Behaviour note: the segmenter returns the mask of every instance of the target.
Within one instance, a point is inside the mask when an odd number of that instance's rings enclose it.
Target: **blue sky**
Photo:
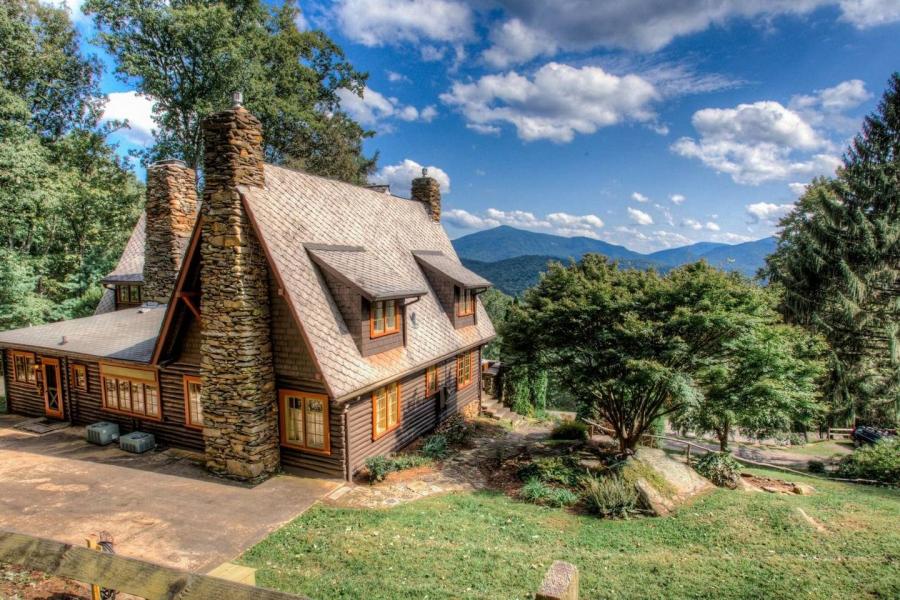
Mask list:
[[[394,192],[406,196],[410,179],[426,165],[444,186],[444,224],[453,237],[501,224],[564,235],[588,235],[644,252],[708,239],[733,243],[772,235],[778,218],[790,208],[804,184],[817,175],[831,173],[863,116],[874,108],[892,71],[900,69],[900,0],[556,0],[344,0],[337,2],[300,1],[304,26],[323,29],[342,45],[354,66],[371,74],[364,99],[345,97],[344,108],[377,134],[365,147],[381,154],[375,181],[390,183]],[[150,101],[134,96],[128,84],[115,80],[110,69],[104,80],[110,117],[129,118],[133,129],[115,135],[123,151],[149,141]],[[91,24],[80,18],[79,27],[89,40]],[[80,0],[67,0],[77,19]]]

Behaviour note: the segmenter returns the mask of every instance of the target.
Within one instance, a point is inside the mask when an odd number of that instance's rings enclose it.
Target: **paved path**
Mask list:
[[[83,441],[83,428],[74,427],[40,436],[24,433],[11,428],[21,417],[0,414],[0,529],[83,545],[85,535],[106,531],[112,535],[117,553],[191,571],[205,572],[231,559],[301,513],[341,483],[332,480],[279,476],[252,488],[214,478],[203,469],[194,455],[174,450],[132,455],[113,447],[98,448]]]

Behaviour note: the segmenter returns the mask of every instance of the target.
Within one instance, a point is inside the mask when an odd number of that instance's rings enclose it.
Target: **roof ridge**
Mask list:
[[[403,197],[395,194],[376,191],[370,188],[365,184],[356,184],[340,179],[336,177],[328,176],[312,173],[304,169],[297,167],[292,167],[265,162],[264,165],[264,174],[267,167],[272,167],[283,170],[297,173],[314,178],[333,182],[351,187],[360,189],[370,193],[375,194],[381,197],[388,197],[406,201],[414,201],[410,198]]]

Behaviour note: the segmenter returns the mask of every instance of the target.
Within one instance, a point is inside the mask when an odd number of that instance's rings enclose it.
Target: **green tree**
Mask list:
[[[850,424],[860,418],[870,422],[897,423],[900,418],[900,263],[900,75],[894,73],[878,109],[864,120],[862,131],[855,137],[834,180],[817,180],[802,197],[795,210],[783,220],[778,249],[768,260],[765,274],[784,291],[783,312],[791,320],[824,335],[831,349],[827,394],[833,408],[832,420]]]
[[[116,72],[122,79],[135,82],[138,91],[156,101],[155,120],[158,125],[156,143],[145,158],[149,160],[172,156],[182,158],[193,168],[202,167],[202,144],[200,122],[205,116],[229,106],[232,92],[243,91],[247,108],[263,121],[264,147],[267,161],[301,167],[316,173],[362,183],[374,167],[374,160],[363,156],[362,140],[371,135],[341,111],[338,90],[345,89],[361,95],[368,75],[356,71],[345,58],[342,50],[321,31],[299,31],[296,24],[300,12],[293,0],[288,0],[271,10],[259,0],[87,0],[84,11],[93,15],[98,31],[98,40],[117,60]]]
[[[513,301],[512,297],[494,288],[490,288],[479,296],[487,313],[498,334],[498,339],[487,345],[483,351],[483,357],[487,359],[499,360],[500,356],[500,345],[499,332],[506,318],[506,314]]]
[[[764,316],[768,306],[761,290],[735,274],[726,274],[701,262],[674,270],[664,277],[654,271],[622,270],[602,256],[586,255],[580,263],[554,264],[537,285],[526,293],[520,308],[509,312],[503,331],[504,360],[516,365],[538,365],[552,370],[581,399],[581,413],[610,422],[623,452],[631,451],[654,420],[700,401],[702,388],[695,375],[723,357],[726,344],[750,329]]]

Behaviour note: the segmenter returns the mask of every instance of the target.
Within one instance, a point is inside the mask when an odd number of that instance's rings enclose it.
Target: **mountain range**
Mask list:
[[[625,247],[586,237],[566,237],[517,229],[509,226],[502,226],[460,237],[452,242],[463,263],[470,269],[492,281],[501,291],[515,295],[537,282],[540,272],[544,271],[549,260],[579,259],[587,253],[601,254],[619,262],[620,266],[645,269],[651,267],[663,271],[702,259],[714,266],[730,271],[736,271],[753,278],[764,264],[767,256],[775,250],[777,240],[773,237],[733,245],[713,242],[699,242],[691,245],[644,254],[633,251]]]

